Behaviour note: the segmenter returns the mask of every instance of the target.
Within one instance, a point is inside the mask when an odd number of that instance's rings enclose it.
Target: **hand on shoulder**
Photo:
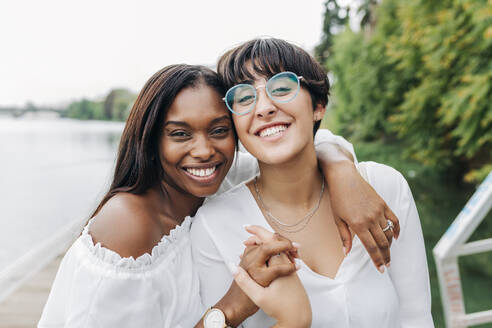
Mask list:
[[[89,228],[89,233],[93,240],[94,244],[99,243],[104,247],[113,250],[122,257],[131,257],[136,258],[146,253],[151,253],[152,249],[162,238],[163,232],[155,213],[153,213],[144,196],[127,193],[118,193],[107,202],[93,219]]]

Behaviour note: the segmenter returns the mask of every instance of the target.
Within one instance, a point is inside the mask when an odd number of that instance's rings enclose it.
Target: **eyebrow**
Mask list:
[[[169,125],[176,125],[185,127],[189,127],[189,124],[185,122],[181,121],[167,121],[164,125],[164,127],[167,127]],[[223,115],[223,116],[213,119],[209,125],[212,125],[222,121],[229,121],[230,123],[230,116],[228,115]]]
[[[253,85],[255,81],[253,80],[243,80],[237,83],[238,84],[249,84]]]
[[[215,124],[222,121],[228,121],[230,122],[231,120],[230,115],[226,115],[228,114],[224,115],[213,120],[212,120],[211,124]]]
[[[167,127],[169,125],[176,125],[188,127],[190,125],[186,123],[181,121],[167,121],[164,125],[164,127]]]

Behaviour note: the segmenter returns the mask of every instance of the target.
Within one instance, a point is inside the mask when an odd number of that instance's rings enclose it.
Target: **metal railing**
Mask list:
[[[433,250],[440,286],[441,296],[447,328],[462,328],[474,325],[492,322],[492,310],[473,313],[465,313],[462,288],[458,263],[458,257],[468,255],[475,254],[483,252],[492,251],[492,238],[466,243],[468,239],[475,230],[492,207],[492,172],[490,172],[445,233],[441,238]]]

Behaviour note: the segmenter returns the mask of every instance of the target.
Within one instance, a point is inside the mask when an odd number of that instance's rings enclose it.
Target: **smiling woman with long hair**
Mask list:
[[[189,65],[173,65],[164,68],[151,77],[140,93],[131,111],[122,135],[112,184],[78,239],[67,252],[61,264],[38,327],[193,327],[206,310],[201,301],[198,279],[192,260],[190,230],[192,219],[185,217],[194,215],[206,198],[219,190],[223,191],[254,175],[258,168],[256,160],[248,154],[235,152],[237,142],[230,114],[223,100],[225,89],[217,74],[206,67]],[[351,194],[353,184],[359,185],[362,180],[350,161],[344,160],[345,164],[321,160],[320,165],[332,171],[352,172],[350,180],[345,173],[343,187],[332,190],[341,197],[348,193],[355,204],[341,205],[341,217],[359,218],[369,226],[371,222],[384,214],[385,204],[370,188],[363,193]],[[289,275],[297,269],[292,262],[265,267],[265,260],[278,253],[295,254],[296,248],[287,239],[278,238],[253,255],[263,260],[250,267],[249,273],[253,279],[269,284],[277,278]],[[255,306],[234,282],[215,306],[222,309],[231,321],[241,320],[243,314]],[[345,157],[338,144],[350,152],[352,146],[341,138],[324,131],[325,135],[317,138],[324,159]],[[337,185],[341,174],[327,177],[327,184]],[[375,258],[384,261],[379,249],[375,248]],[[367,211],[368,206],[374,210],[363,216],[357,214]]]

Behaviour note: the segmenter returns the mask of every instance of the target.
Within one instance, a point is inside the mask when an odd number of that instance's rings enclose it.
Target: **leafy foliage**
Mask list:
[[[373,33],[354,32],[349,29],[335,37],[330,57],[326,63],[335,76],[334,99],[332,106],[341,132],[365,140],[380,138],[401,140],[405,143],[404,154],[432,167],[445,169],[456,173],[468,182],[477,182],[484,178],[492,166],[492,2],[485,0],[458,0],[426,1],[383,0],[377,10]]]
[[[358,142],[354,144],[358,160],[363,161],[372,160],[392,166],[404,175],[410,186],[417,206],[424,235],[431,284],[432,302],[432,311],[435,327],[445,327],[436,268],[432,251],[438,241],[475,191],[475,187],[468,185],[457,185],[449,180],[448,176],[430,167],[425,166],[413,160],[402,160],[400,156],[401,144],[397,142],[385,142],[373,141],[371,142]],[[466,312],[473,312],[489,310],[492,306],[492,252],[486,252],[470,256],[460,257],[459,262],[465,300]],[[492,213],[490,211],[472,235],[469,241],[481,240],[492,237]],[[490,328],[491,324],[476,327]]]

